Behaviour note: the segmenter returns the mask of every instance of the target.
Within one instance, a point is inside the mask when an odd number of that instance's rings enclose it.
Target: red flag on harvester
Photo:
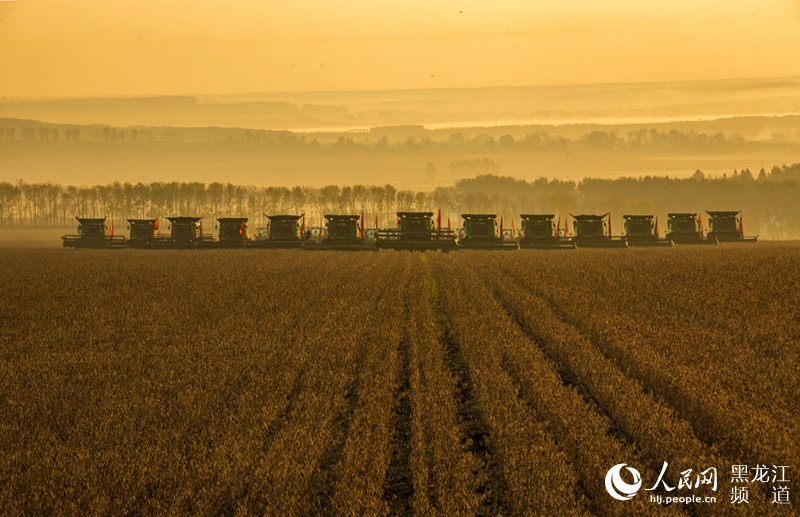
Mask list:
[[[239,232],[239,234],[242,240],[246,239],[245,238],[245,223],[243,220],[240,225]]]
[[[441,210],[439,207],[437,215],[437,232],[440,232],[441,230]]]
[[[565,219],[565,236],[568,236],[569,234],[569,221],[568,217],[566,218]]]
[[[157,217],[154,224],[154,229],[157,230],[158,230],[159,226],[159,220]]]
[[[611,237],[612,235],[612,234],[611,215],[609,211],[608,218],[608,236]]]
[[[655,220],[654,233],[654,237],[658,238],[658,218],[657,216]]]
[[[202,226],[202,222],[200,223],[199,224],[199,232],[202,237],[203,231]]]
[[[109,236],[112,237],[113,237],[114,226],[113,223],[110,225]]]
[[[448,215],[447,226],[448,231],[451,230],[451,223],[450,218]]]
[[[700,215],[698,219],[698,231],[702,232],[702,215]]]
[[[364,212],[362,209],[361,213],[360,222],[360,238],[363,239],[364,237]]]
[[[743,216],[741,212],[740,211],[739,224],[739,233],[742,238],[744,234],[743,231]]]
[[[501,214],[500,223],[500,235],[502,238],[503,230],[503,217]]]

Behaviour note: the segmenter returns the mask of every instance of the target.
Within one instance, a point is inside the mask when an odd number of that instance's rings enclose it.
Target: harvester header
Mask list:
[[[441,215],[437,216],[437,223],[433,221],[434,212],[396,212],[398,227],[390,229],[378,229],[376,246],[380,248],[402,250],[447,250],[456,248],[456,235],[451,229],[441,228]]]

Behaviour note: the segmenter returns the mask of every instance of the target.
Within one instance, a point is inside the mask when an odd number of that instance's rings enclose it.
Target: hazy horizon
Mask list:
[[[1,99],[5,101],[37,101],[68,100],[149,99],[190,97],[195,98],[204,103],[211,102],[255,102],[267,99],[307,97],[321,99],[335,99],[339,97],[356,97],[366,94],[378,94],[422,92],[441,93],[452,91],[456,92],[488,90],[523,90],[545,88],[559,89],[564,88],[635,86],[663,86],[717,83],[723,84],[740,83],[784,81],[800,81],[800,73],[787,75],[730,77],[665,80],[618,81],[559,83],[536,83],[512,85],[491,84],[460,87],[456,86],[388,88],[346,88],[325,90],[315,89],[244,91],[235,91],[223,93],[212,93],[200,91],[189,91],[168,93],[159,91],[123,94],[116,93],[61,95],[57,94],[36,96],[24,95],[2,95]],[[0,0],[0,2],[8,2],[20,0]]]
[[[107,124],[119,126],[232,127],[310,132],[341,131],[386,126],[416,124],[431,129],[510,125],[598,123],[602,124],[699,120],[740,116],[777,116],[800,113],[800,77],[701,81],[685,81],[548,86],[485,87],[325,92],[294,92],[211,95],[57,97],[32,99],[0,97],[0,118],[28,119],[61,124]]]

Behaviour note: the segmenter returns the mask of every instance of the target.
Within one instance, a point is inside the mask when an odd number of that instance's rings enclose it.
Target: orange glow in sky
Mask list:
[[[394,1],[250,0],[141,0],[130,2],[99,0],[0,0],[0,96],[20,97],[110,95],[199,94],[262,92],[431,88],[693,80],[800,75],[800,2],[795,0],[727,1],[652,0],[648,2],[571,0],[485,2],[474,0],[423,2]]]

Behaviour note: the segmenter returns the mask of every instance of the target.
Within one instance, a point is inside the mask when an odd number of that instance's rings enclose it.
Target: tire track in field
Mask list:
[[[306,385],[305,378],[308,366],[304,364],[295,376],[290,389],[286,395],[284,404],[268,424],[265,425],[265,429],[262,440],[261,451],[267,451],[271,446],[275,438],[289,421],[300,395]],[[248,500],[250,498],[256,467],[254,464],[246,473],[245,481],[241,490],[234,499],[236,501]]]
[[[390,461],[384,481],[384,498],[388,503],[391,515],[407,515],[411,513],[414,490],[413,475],[411,468],[412,432],[411,384],[410,369],[410,346],[408,334],[408,327],[405,327],[397,349],[398,364],[396,376],[395,401],[394,413],[391,420]],[[404,287],[404,304],[401,318],[397,321],[404,321],[409,315],[408,283]]]
[[[478,513],[486,515],[511,515],[510,490],[501,466],[497,460],[498,455],[489,442],[490,427],[480,409],[474,390],[474,385],[468,364],[453,333],[452,326],[439,294],[438,284],[428,264],[426,264],[428,280],[431,285],[431,302],[440,343],[444,351],[448,369],[456,382],[455,398],[457,405],[457,417],[466,449],[477,459],[482,471],[477,477],[481,482],[476,488],[477,492],[485,496]]]
[[[263,439],[262,449],[265,450],[269,449],[275,437],[287,423],[301,393],[305,386],[305,375],[307,371],[307,366],[303,366],[295,377],[290,390],[286,396],[286,400],[283,406],[266,427]]]
[[[594,412],[600,415],[609,424],[608,434],[626,447],[635,447],[635,439],[621,428],[617,421],[600,403],[587,387],[580,382],[575,374],[562,360],[551,353],[543,343],[541,339],[512,305],[504,292],[497,290],[492,290],[496,299],[510,319],[531,342],[536,345],[548,362],[552,365],[562,384],[565,388],[574,390],[585,404]],[[504,358],[504,368],[514,380],[517,385],[521,385],[518,372],[510,365],[508,359]]]
[[[539,338],[502,295],[498,295],[497,291],[493,291],[497,300],[509,317],[520,330],[542,353],[544,357],[552,366],[559,378],[564,388],[574,390],[586,406],[588,410],[599,415],[602,420],[607,423],[607,436],[620,444],[623,450],[634,451],[638,448],[635,438],[625,431],[611,413],[606,410],[588,388],[579,381],[574,373],[557,358],[548,352]],[[534,397],[525,387],[517,368],[510,364],[508,357],[504,356],[502,366],[519,390],[521,398],[538,414],[541,410],[534,401]],[[624,458],[629,462],[637,462],[646,466],[650,473],[658,472],[662,465],[653,458],[639,455]],[[586,480],[579,478],[580,487],[584,494],[587,494]],[[671,495],[661,487],[654,494],[666,497]],[[551,433],[556,443],[560,445],[557,431],[551,429]],[[587,498],[590,502],[590,508],[594,511],[600,511],[591,499]],[[578,460],[571,454],[573,461]]]
[[[762,427],[754,423],[744,432],[738,432],[740,420],[730,426],[720,424],[727,421],[726,414],[760,414],[752,405],[730,392],[715,392],[715,385],[701,376],[694,379],[693,393],[725,395],[724,404],[707,402],[704,396],[693,396],[681,381],[681,374],[675,375],[675,369],[663,360],[663,355],[645,343],[638,343],[638,353],[647,350],[650,355],[646,358],[631,356],[628,350],[611,338],[605,339],[590,332],[587,326],[539,289],[533,288],[529,293],[544,303],[557,319],[584,339],[607,361],[624,376],[640,385],[644,394],[660,402],[674,413],[674,418],[678,419],[691,429],[693,437],[701,443],[706,450],[720,448],[723,455],[731,459],[732,463],[763,462],[781,463],[792,462],[791,458],[777,457],[763,445],[780,438],[785,443],[791,443],[790,433],[770,434],[763,429],[783,429],[767,415],[759,415]]]
[[[311,511],[316,514],[333,514],[331,502],[336,481],[333,467],[338,463],[342,456],[349,433],[355,411],[359,401],[359,391],[362,381],[361,377],[365,365],[368,348],[367,344],[362,341],[357,352],[351,380],[347,386],[344,397],[344,402],[339,410],[333,426],[332,435],[322,454],[316,471],[309,481],[309,492],[308,496],[311,501]]]
[[[264,425],[264,434],[262,440],[260,449],[262,454],[269,450],[275,438],[291,417],[298,399],[306,384],[305,377],[308,370],[308,365],[304,364],[294,377],[291,388],[285,396],[285,400],[283,405],[278,411],[269,423]],[[236,501],[245,501],[249,499],[253,488],[256,467],[252,466],[247,473],[242,487],[237,494],[223,505],[225,509],[235,509]]]
[[[482,273],[482,279],[491,289],[495,298],[508,315],[552,363],[559,373],[565,375],[566,383],[574,382],[574,386],[589,406],[608,419],[622,434],[626,442],[643,451],[638,460],[652,472],[660,472],[662,462],[667,461],[671,464],[713,466],[718,467],[734,463],[697,435],[691,423],[656,394],[646,389],[638,379],[632,379],[613,361],[606,358],[595,342],[563,317],[552,305],[551,301],[536,293],[521,288],[508,279],[497,276],[505,273],[496,270]],[[545,306],[537,314],[538,319],[548,319],[548,310],[563,324],[594,350],[587,349],[577,360],[564,350],[559,358],[555,350],[570,348],[570,343],[553,341],[553,336],[542,335],[532,327],[528,316],[519,313],[519,308],[513,305],[525,300],[527,296],[529,301]],[[677,510],[702,515],[726,510],[715,507],[696,506]],[[597,368],[587,366],[594,359],[600,358],[606,377],[592,379],[589,372]],[[750,493],[756,504],[767,504],[765,493]],[[668,495],[662,488],[653,494]],[[577,381],[582,375],[586,377],[583,382]],[[626,410],[633,407],[638,409],[632,412]],[[605,408],[610,403],[617,406]],[[669,438],[662,442],[662,436]]]
[[[480,313],[492,314],[491,318],[497,322],[497,330],[506,337],[496,342],[501,369],[514,386],[520,403],[529,408],[548,433],[556,447],[566,455],[575,474],[574,499],[584,503],[586,512],[604,515],[621,515],[651,511],[640,501],[621,508],[602,489],[602,476],[609,467],[622,461],[635,463],[640,469],[643,464],[651,471],[656,469],[642,460],[632,437],[623,431],[620,427],[569,371],[538,347],[532,335],[523,328],[502,300],[497,299],[495,293],[483,278],[471,271],[459,275],[463,278],[471,277],[475,283],[468,292],[477,299],[482,300]],[[675,506],[668,510],[661,509],[664,514],[682,513]],[[588,447],[597,447],[595,452],[587,451]],[[507,348],[512,344],[520,349]],[[537,353],[526,352],[535,348]],[[644,470],[645,477],[650,473]]]
[[[505,484],[505,495],[502,501],[508,509],[484,512],[550,514],[557,510],[563,514],[585,514],[592,511],[587,492],[581,484],[564,448],[559,446],[547,426],[546,418],[522,397],[520,387],[502,365],[503,355],[518,344],[518,337],[506,332],[509,324],[493,316],[497,313],[496,303],[475,273],[457,265],[458,259],[441,257],[433,262],[436,279],[442,287],[433,291],[439,293],[438,314],[451,340],[458,345],[458,353],[468,367],[475,386],[474,397],[482,412],[490,432],[487,439]],[[551,373],[550,385],[561,386]]]
[[[623,431],[618,421],[610,415],[589,388],[578,381],[576,373],[566,364],[564,357],[558,357],[552,353],[552,347],[546,346],[544,342],[546,338],[532,328],[525,318],[513,305],[513,297],[510,293],[508,285],[503,286],[500,280],[483,277],[484,281],[490,286],[495,297],[512,319],[533,342],[537,344],[542,351],[554,365],[566,384],[572,384],[586,400],[608,416],[610,421],[629,439],[633,441],[629,434]],[[639,384],[644,395],[653,398],[675,410],[674,408],[638,378],[631,378],[627,369],[612,357],[608,357],[602,346],[598,346],[597,340],[582,330],[562,307],[557,306],[553,301],[537,290],[525,290],[525,294],[545,306],[550,313],[562,324],[568,327],[587,342],[596,352],[606,360],[616,373]],[[702,442],[705,447],[710,446],[695,434],[696,438]],[[690,422],[683,421],[695,432]]]
[[[468,366],[456,341],[453,337],[450,325],[438,296],[434,300],[434,310],[440,335],[439,340],[445,352],[448,369],[456,380],[457,417],[460,425],[464,443],[469,444],[466,450],[474,455],[479,461],[486,476],[477,476],[486,480],[476,488],[479,493],[488,494],[482,503],[482,509],[487,514],[496,514],[507,515],[511,513],[508,502],[509,490],[496,456],[488,442],[489,428],[479,408],[474,392],[474,386]]]

